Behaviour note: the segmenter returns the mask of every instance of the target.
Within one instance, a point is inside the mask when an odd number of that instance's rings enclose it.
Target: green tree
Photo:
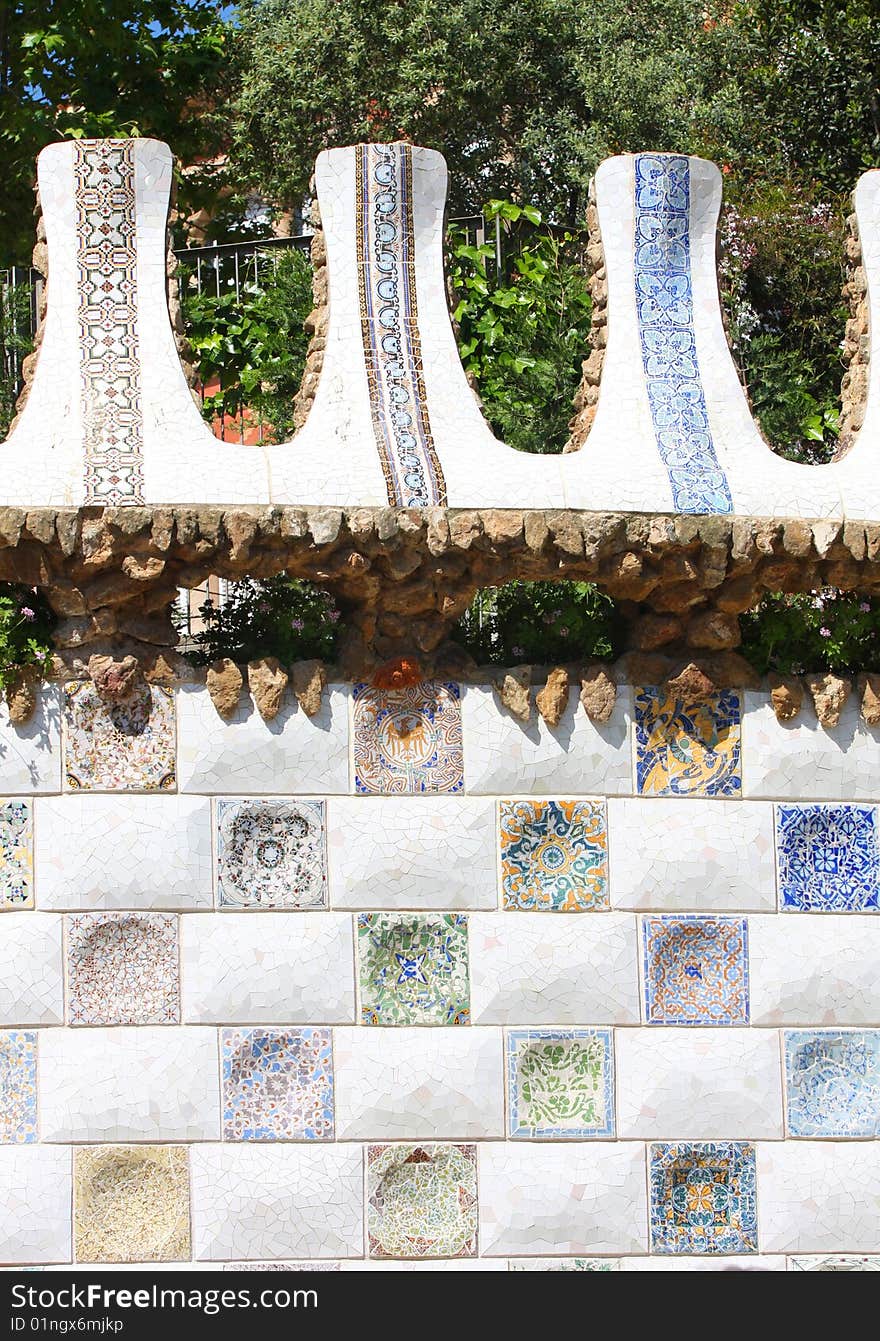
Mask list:
[[[169,140],[176,153],[187,161],[218,143],[218,118],[210,112],[228,49],[228,29],[221,19],[222,0],[0,0],[0,160],[4,168],[4,188],[0,201],[0,264],[26,261],[32,242],[31,208],[35,156],[45,144],[68,136],[153,135]]]

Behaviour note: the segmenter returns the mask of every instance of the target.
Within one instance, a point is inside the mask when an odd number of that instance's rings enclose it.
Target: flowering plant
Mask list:
[[[333,658],[341,616],[330,594],[306,582],[281,575],[264,581],[247,579],[230,584],[228,594],[220,605],[208,600],[201,606],[200,613],[205,622],[204,628],[189,639],[183,653],[193,665],[205,665],[224,656],[241,663],[265,656],[275,656],[285,666],[298,659],[318,658],[329,661]]]
[[[479,664],[508,665],[519,662],[534,664],[564,663],[593,659],[612,659],[622,648],[622,626],[613,601],[591,584],[579,582],[528,582],[516,581],[499,588],[487,588],[479,592],[458,626],[456,638]]]
[[[831,587],[804,594],[767,593],[755,609],[741,617],[742,653],[761,674],[771,670],[785,674],[797,674],[823,670],[852,673],[864,670],[880,670],[880,602]]]
[[[47,665],[51,654],[51,631],[56,620],[44,598],[32,589],[13,583],[0,583],[0,688],[4,689],[13,684],[26,666],[33,666],[41,670]]]

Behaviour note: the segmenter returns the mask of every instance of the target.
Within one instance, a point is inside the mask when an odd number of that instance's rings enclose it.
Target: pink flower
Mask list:
[[[826,627],[822,627],[819,631],[821,637],[825,638],[829,638],[831,635],[831,631]]]
[[[871,607],[869,602],[861,602],[859,606],[859,610],[864,613],[870,613]]]
[[[291,622],[291,626],[294,630],[298,631],[302,631],[304,627],[304,621],[298,618],[294,618]]]
[[[29,621],[33,621],[36,618],[34,610],[29,607],[23,606],[20,612],[25,619]]]
[[[335,623],[339,620],[340,616],[340,612],[337,610],[332,610],[328,612],[327,616],[330,621]]]

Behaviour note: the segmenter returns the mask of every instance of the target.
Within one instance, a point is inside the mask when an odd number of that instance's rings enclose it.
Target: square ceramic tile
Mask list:
[[[380,690],[363,683],[353,686],[353,707],[355,790],[363,794],[458,793],[463,790],[463,764],[460,690],[454,682],[425,682],[419,685],[397,690]]]
[[[476,1147],[470,1144],[370,1145],[367,1150],[367,1183],[369,1252],[371,1257],[402,1258],[441,1257],[476,1257],[478,1226]]]
[[[609,908],[607,873],[607,839],[604,800],[577,800],[503,801],[499,803],[499,823],[503,907],[511,910],[577,912]]]
[[[91,681],[69,682],[65,687],[64,768],[68,789],[106,791],[128,790],[143,791],[172,790],[175,786],[175,716],[173,691],[160,686],[146,686],[144,693],[133,696],[130,702],[109,706],[100,697]]]
[[[127,1146],[121,1145],[74,1149],[74,1243],[77,1263],[190,1261],[191,1254],[188,1149],[184,1146]]]
[[[470,1013],[468,960],[468,918],[462,914],[361,913],[358,917],[357,945],[362,1023],[381,1025],[410,1024],[444,1025],[469,1023]]]
[[[178,918],[171,913],[71,914],[67,919],[68,1021],[72,1025],[127,1024],[171,1024],[179,1022],[179,983]]]
[[[659,1143],[649,1146],[649,1180],[651,1252],[664,1254],[733,1254],[758,1252],[755,1156],[754,1146],[746,1142],[721,1141],[696,1143]]]
[[[327,879],[325,805],[323,801],[242,799],[217,801],[217,846],[219,903],[221,907],[310,909],[327,906]]]
[[[541,1258],[534,1257],[528,1258],[510,1259],[508,1266],[511,1271],[591,1271],[606,1272],[620,1270],[619,1260],[608,1258],[573,1257],[557,1258],[547,1257]]]
[[[508,1031],[507,1053],[510,1136],[534,1138],[574,1138],[614,1136],[613,1059],[611,1031],[606,1029],[524,1029]]]
[[[223,1136],[231,1141],[322,1140],[334,1138],[333,1062],[331,1032],[326,1028],[268,1029],[226,1029],[222,1031]]]
[[[735,689],[686,701],[672,692],[652,687],[639,688],[635,695],[636,730],[635,735],[637,791],[643,795],[672,796],[739,796],[741,792],[740,696]]]
[[[28,1144],[37,1141],[36,1033],[28,1031],[0,1032],[0,1144]]]
[[[877,815],[874,806],[823,804],[799,805],[779,803],[776,807],[776,839],[780,909],[801,911],[862,912],[877,909],[880,890],[880,852],[878,848]]]
[[[790,1269],[800,1271],[880,1271],[880,1255],[836,1255],[834,1256],[792,1257],[788,1259]]]
[[[664,915],[642,918],[645,1022],[649,1024],[717,1025],[745,1024],[749,1022],[748,943],[746,919],[737,917]]]
[[[880,1133],[880,1030],[797,1030],[784,1033],[788,1131],[792,1137],[877,1137]]]
[[[33,831],[31,802],[23,799],[13,799],[4,801],[0,800],[0,910],[33,908]]]

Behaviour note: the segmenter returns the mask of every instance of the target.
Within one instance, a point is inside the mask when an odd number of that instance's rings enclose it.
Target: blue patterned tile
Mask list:
[[[736,690],[685,699],[667,689],[644,687],[635,692],[636,727],[635,736],[637,789],[640,795],[738,797],[741,793],[741,701]]]
[[[639,154],[635,160],[635,231],[634,276],[637,319],[647,394],[658,449],[667,471],[676,512],[707,514],[730,513],[734,509],[730,489],[714,447],[698,361],[695,333],[690,251],[690,164],[685,156],[666,154]]]
[[[332,1140],[334,1132],[334,1089],[331,1029],[314,1027],[280,1029],[259,1027],[248,1029],[226,1028],[222,1033],[223,1136],[226,1141]]]
[[[656,1143],[649,1147],[649,1178],[651,1251],[659,1254],[730,1255],[756,1253],[758,1248],[755,1155],[753,1144],[744,1142],[721,1141],[696,1143]]]
[[[29,1144],[37,1141],[36,1059],[37,1037],[35,1032],[17,1030],[0,1033],[0,1144]]]
[[[790,1135],[802,1137],[876,1137],[880,1132],[880,1030],[798,1030],[785,1033],[785,1056],[788,1128]]]
[[[508,1092],[510,1109],[509,1132],[511,1137],[544,1138],[608,1137],[614,1135],[613,1070],[612,1034],[609,1029],[523,1029],[508,1031],[507,1039]]]
[[[607,885],[607,839],[604,800],[565,801],[542,801],[501,801],[499,808],[503,907],[516,910],[578,912],[610,907]]]
[[[776,808],[776,842],[780,906],[782,910],[852,912],[877,911],[880,888],[880,849],[878,843],[876,810],[873,806],[828,804],[793,805],[780,803]]]
[[[691,915],[646,916],[642,919],[645,1020],[647,1024],[684,1025],[736,1025],[749,1023],[748,939],[746,919],[735,917]]]

